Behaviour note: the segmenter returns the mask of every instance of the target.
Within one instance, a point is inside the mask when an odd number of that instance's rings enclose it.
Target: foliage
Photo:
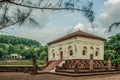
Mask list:
[[[114,59],[112,60],[112,64],[117,65],[115,64],[120,64],[120,57],[116,59]]]
[[[39,46],[40,44],[40,43],[34,40],[23,38],[13,36],[1,35],[0,36],[0,43],[3,43],[15,45],[22,44],[23,45],[30,46],[34,45]]]
[[[120,22],[116,22],[112,23],[109,27],[108,33],[109,32],[111,31],[113,27],[118,27],[120,24]]]
[[[114,53],[110,50],[105,50],[104,54],[105,52],[104,57],[105,58],[103,59],[108,60],[109,55],[111,58],[114,58]]]
[[[41,59],[41,60],[45,60],[46,55],[48,51],[47,52],[48,48],[47,45],[43,46],[38,42],[37,41],[23,38],[16,37],[12,36],[0,35],[0,58],[2,58],[2,56],[6,55],[15,54],[16,53],[21,55],[25,57],[25,59],[32,59],[33,57],[34,56],[35,56]]]
[[[95,18],[95,14],[93,12],[93,8],[92,10],[93,6],[93,2],[89,2],[87,6],[83,6],[83,10],[87,11],[89,12],[85,12],[83,13],[84,15],[89,21],[92,25],[92,28],[94,28],[93,23]]]
[[[91,5],[94,3],[88,0],[83,1],[85,0],[0,0],[0,12],[1,10],[0,17],[0,29],[1,29],[14,25],[19,24],[17,25],[21,25],[25,23],[26,21],[31,23],[31,22],[38,25],[37,21],[35,20],[33,15],[32,14],[33,9],[44,10],[60,10],[75,11],[80,11],[84,13],[87,18],[90,22],[94,20],[94,18],[92,18],[94,14],[92,13],[94,13],[91,8],[93,7]]]
[[[119,33],[114,36],[109,37],[107,41],[105,43],[105,60],[107,60],[107,58],[110,54],[112,57],[112,63],[116,65],[116,64],[120,63],[120,33]]]
[[[40,60],[45,60],[47,55],[48,54],[44,51],[43,50],[40,54]]]
[[[0,57],[1,59],[3,55],[7,53],[6,51],[1,48],[0,49]]]

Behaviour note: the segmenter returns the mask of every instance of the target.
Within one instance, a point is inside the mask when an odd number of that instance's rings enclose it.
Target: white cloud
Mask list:
[[[103,11],[104,9],[103,13],[101,13],[99,17],[98,17],[96,21],[94,21],[94,26],[95,28],[94,29],[90,27],[90,24],[83,24],[85,25],[84,28],[82,28],[83,31],[95,34],[96,35],[106,38],[110,36],[114,35],[118,33],[120,33],[120,26],[117,28],[112,28],[112,31],[108,33],[108,29],[111,24],[115,22],[120,22],[120,0],[107,0],[106,2],[105,0]],[[77,26],[78,28],[79,24],[79,22]],[[86,26],[88,27],[85,27]]]
[[[110,25],[114,22],[116,22],[120,21],[120,7],[119,9],[120,5],[120,0],[107,0],[104,4],[104,12],[100,15],[103,15],[103,17],[100,17],[99,20],[102,25],[106,26],[106,27]]]
[[[111,32],[108,33],[108,29],[111,24],[115,22],[120,22],[120,7],[119,9],[120,5],[120,0],[108,0],[104,3],[104,6],[103,11],[104,9],[103,13],[101,13],[99,17],[94,23],[95,28],[92,33],[94,33],[98,35],[100,35],[106,38],[110,36],[117,34],[115,33],[120,33],[120,27],[116,28],[113,28]]]
[[[85,30],[85,26],[81,23],[78,23],[76,26],[75,24],[74,31],[82,30]]]
[[[56,28],[49,28],[49,29],[46,27],[42,29],[36,28],[32,29],[34,28],[29,28],[29,29],[26,27],[22,27],[20,28],[16,28],[13,30],[7,29],[9,35],[12,35],[20,37],[24,37],[30,39],[36,40],[43,44],[45,44],[52,40],[56,39],[54,38],[59,38],[57,37],[65,34],[66,31],[67,33],[67,29],[63,28],[64,29],[59,29],[59,30]]]
[[[97,35],[104,37],[109,37],[107,36],[113,35],[119,32],[120,32],[120,27],[118,28],[113,28],[112,32],[108,33],[106,31],[110,25],[114,22],[120,22],[120,0],[106,0],[104,4],[103,14],[102,12],[100,16],[98,17],[94,23],[95,28],[93,29],[90,24],[86,24],[86,19],[77,15],[81,15],[78,13],[73,14],[72,12],[67,12],[66,16],[64,12],[56,13],[58,12],[52,12],[52,13],[48,11],[49,12],[43,11],[43,12],[36,10],[32,13],[36,19],[39,23],[39,27],[41,28],[35,28],[35,26],[33,25],[24,25],[28,27],[25,27],[17,28],[14,30],[9,31],[9,34],[17,36],[24,37],[36,40],[44,44],[50,41],[60,37],[67,33],[69,29],[74,26],[74,24],[78,23],[75,27],[77,29],[79,29]],[[73,30],[75,28],[72,28],[72,32]],[[81,23],[85,23],[83,24],[85,25],[81,24]],[[78,22],[82,22],[80,23]]]
[[[100,16],[100,18],[106,18],[107,17],[107,13],[102,13]]]
[[[33,28],[33,29],[36,28],[42,28],[46,27],[48,22],[50,21],[50,17],[51,13],[50,11],[43,11],[37,10],[33,10],[32,14],[31,15],[34,20],[39,24],[37,25],[33,25],[29,23],[24,26],[24,27]]]
[[[97,25],[101,25],[96,22],[97,24],[95,25],[99,27],[91,28],[93,27],[89,26],[91,24],[85,25],[84,25],[81,23],[79,23],[72,28],[71,32],[75,31],[80,30],[85,32],[94,34],[105,38],[107,36],[105,35],[104,34],[106,30],[106,28],[102,28]],[[86,28],[86,26],[87,26],[87,27]]]
[[[19,27],[21,28],[17,28],[13,30],[8,31],[9,33],[7,34],[14,35],[20,37],[25,37],[27,38],[36,40],[43,44],[48,43],[48,42],[60,37],[61,36],[62,36],[68,33],[68,30],[74,25],[74,21],[76,23],[80,20],[76,20],[77,16],[75,19],[74,14],[71,12],[69,12],[71,13],[67,12],[68,13],[70,14],[66,14],[63,12],[58,13],[56,12],[48,12],[50,11],[46,12],[48,11],[42,12],[40,14],[40,11],[35,11],[32,13],[36,18],[37,16],[37,21],[38,21],[40,25],[39,28],[34,26],[30,24],[24,24],[26,25]],[[72,20],[71,17],[71,16],[74,17]],[[79,13],[74,13],[77,14]]]

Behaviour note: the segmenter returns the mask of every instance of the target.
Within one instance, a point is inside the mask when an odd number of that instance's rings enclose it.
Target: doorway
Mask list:
[[[61,51],[60,54],[60,60],[64,59],[63,58],[63,51]]]
[[[90,47],[90,59],[93,59],[94,57],[94,48],[92,47]]]

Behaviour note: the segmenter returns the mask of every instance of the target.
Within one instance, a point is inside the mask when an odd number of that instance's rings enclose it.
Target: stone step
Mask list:
[[[60,60],[57,60],[53,61],[46,67],[44,71],[50,71],[55,69],[57,65],[58,66],[62,61]]]
[[[73,73],[59,72],[44,72],[42,71],[37,73],[40,74],[48,74],[59,75],[64,76],[77,77],[90,76],[103,75],[116,74],[120,74],[120,71],[118,71],[112,70],[114,71],[110,71],[96,72],[92,72],[78,73]]]

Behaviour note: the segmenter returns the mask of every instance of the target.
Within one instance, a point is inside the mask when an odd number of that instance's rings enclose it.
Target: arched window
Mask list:
[[[63,53],[63,50],[60,46],[59,51],[61,53]]]
[[[99,48],[96,48],[95,56],[98,56],[100,52]]]
[[[55,53],[53,53],[53,58],[55,58]]]
[[[54,50],[52,50],[52,54],[53,58],[55,58],[55,54]]]
[[[73,51],[71,46],[69,46],[68,49],[69,55],[72,56],[73,55]]]
[[[94,52],[94,48],[92,47],[90,47],[90,54],[93,54]]]
[[[87,48],[85,47],[83,47],[83,50],[82,54],[85,55],[87,54]]]

